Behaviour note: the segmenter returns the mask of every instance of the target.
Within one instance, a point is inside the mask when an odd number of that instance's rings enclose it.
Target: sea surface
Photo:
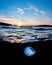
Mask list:
[[[29,42],[42,41],[52,40],[52,27],[42,27],[28,26],[22,26],[18,27],[16,26],[12,26],[0,25],[0,41],[7,41],[13,43],[25,43]]]

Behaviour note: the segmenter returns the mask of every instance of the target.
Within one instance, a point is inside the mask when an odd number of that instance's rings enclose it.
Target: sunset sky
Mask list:
[[[39,25],[42,24],[40,25],[45,24],[48,25],[46,24],[52,25],[52,0],[0,0],[0,22],[2,22],[9,23],[9,24],[21,26],[22,25]]]

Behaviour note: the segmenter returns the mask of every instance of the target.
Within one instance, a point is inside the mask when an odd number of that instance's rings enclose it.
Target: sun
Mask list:
[[[18,22],[18,26],[22,26],[22,22]]]

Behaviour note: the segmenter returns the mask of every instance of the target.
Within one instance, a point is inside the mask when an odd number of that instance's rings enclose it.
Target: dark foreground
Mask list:
[[[44,42],[41,41],[37,42],[36,42],[24,44],[17,43],[19,44],[14,43],[12,44],[8,42],[0,42],[0,65],[3,64],[3,63],[9,65],[7,64],[12,64],[10,65],[14,64],[15,65],[15,64],[20,65],[24,64],[25,65],[25,64],[30,65],[52,65],[52,41],[42,41]],[[31,57],[27,57],[24,53],[23,51],[25,47],[28,47],[26,46],[31,46],[37,51],[35,55]]]

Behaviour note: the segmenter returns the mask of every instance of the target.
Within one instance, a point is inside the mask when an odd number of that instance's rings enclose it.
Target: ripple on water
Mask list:
[[[22,27],[10,26],[6,27],[8,26],[3,27],[5,26],[0,26],[0,41],[4,40],[5,41],[15,42],[20,43],[25,43],[29,42],[38,41],[43,40],[41,41],[48,40],[52,40],[52,27]]]

